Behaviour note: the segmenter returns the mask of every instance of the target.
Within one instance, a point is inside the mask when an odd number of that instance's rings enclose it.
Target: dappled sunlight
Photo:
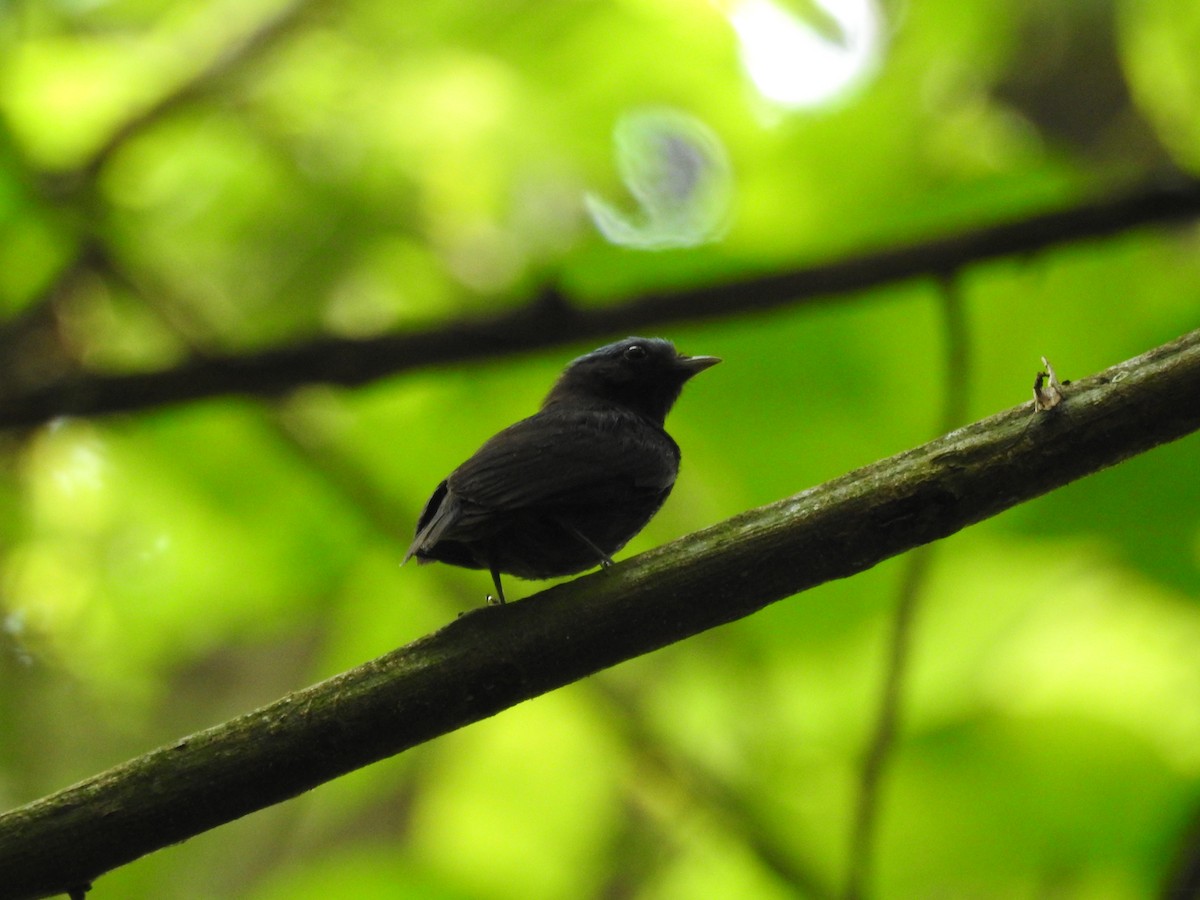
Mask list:
[[[1130,0],[1119,4],[1124,27],[1120,32],[1122,68],[1129,88],[1137,99],[1140,110],[1155,124],[1157,136],[1171,148],[1175,161],[1194,173],[1200,169],[1200,123],[1195,112],[1200,99],[1200,71],[1195,64],[1197,40],[1200,35],[1200,5],[1160,0],[1156,2],[1136,2]]]
[[[1040,564],[1026,565],[1028,547],[1020,541],[963,537],[955,540],[955,553],[940,554],[922,617],[919,645],[939,648],[936,654],[919,654],[914,663],[911,727],[932,735],[987,708],[1016,719],[1077,716],[1124,730],[1132,739],[1152,745],[1166,763],[1186,777],[1200,773],[1200,673],[1194,648],[1200,645],[1200,610],[1183,598],[1119,565],[1099,543],[1074,540],[1040,540]],[[1097,739],[1082,727],[1076,734],[1083,744]]]
[[[30,519],[25,539],[6,549],[0,579],[8,615],[5,628],[18,646],[28,648],[29,658],[82,676],[102,693],[144,695],[143,647],[162,639],[162,632],[145,619],[131,629],[128,610],[122,609],[119,592],[112,592],[113,579],[125,570],[128,557],[143,573],[169,550],[170,538],[162,531],[137,541],[128,540],[127,474],[101,429],[86,421],[62,419],[41,430],[25,449],[20,473]]]
[[[61,420],[39,433],[37,439],[28,446],[23,461],[24,484],[31,502],[31,513],[39,527],[50,532],[84,535],[94,533],[111,518],[113,511],[110,479],[112,471],[108,448],[98,431],[86,422]]]
[[[455,735],[444,744],[445,762],[430,774],[430,790],[417,810],[412,839],[422,856],[457,872],[472,896],[505,896],[519,882],[522,897],[568,897],[581,869],[602,878],[606,857],[595,850],[611,821],[615,798],[614,781],[622,772],[621,747],[590,704],[579,703],[578,691],[551,693],[534,704],[525,704]],[[538,754],[529,753],[529,736],[538,735]],[[579,816],[578,810],[595,809],[595,816]]]
[[[97,40],[89,41],[50,39],[27,43],[19,53],[9,55],[0,71],[13,89],[0,94],[0,103],[8,125],[24,140],[42,163],[62,169],[79,163],[133,110],[148,103],[154,95],[156,82],[167,80],[148,60],[145,53],[130,53],[129,48]],[[71,121],[71,128],[62,127],[63,121]]]
[[[874,73],[881,62],[884,30],[882,14],[873,0],[813,0],[806,17],[773,0],[736,0],[729,5],[727,15],[738,36],[743,67],[756,90],[768,101],[788,109],[814,108],[842,99]]]
[[[0,81],[6,82],[8,90],[0,91],[0,110],[6,113],[7,123],[28,145],[41,163],[58,170],[83,164],[125,121],[138,115],[219,58],[231,42],[241,39],[283,6],[283,0],[254,0],[240,3],[175,4],[137,41],[126,40],[121,29],[98,28],[76,33],[37,30],[14,51],[0,56]]]
[[[1115,725],[1151,743],[1168,763],[1182,775],[1194,777],[1200,773],[1200,673],[1196,648],[1200,646],[1200,610],[1145,579],[1105,561],[1083,556],[1065,572],[1059,567],[1044,587],[1044,599],[997,651],[985,688],[995,706],[1019,716],[1067,715],[1074,711]]]

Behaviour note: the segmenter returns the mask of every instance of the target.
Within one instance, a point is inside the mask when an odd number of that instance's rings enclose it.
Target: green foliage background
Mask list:
[[[73,372],[155,370],[199,353],[248,352],[321,334],[369,335],[517,307],[551,284],[582,305],[795,267],[1061,206],[1200,168],[1200,4],[1190,0],[928,0],[882,7],[887,38],[877,71],[837,102],[798,111],[770,107],[739,66],[737,38],[719,6],[694,0],[540,3],[224,0],[7,0],[0,10],[0,394]],[[226,398],[95,420],[65,419],[0,438],[0,807],[11,807],[412,640],[483,600],[487,575],[438,566],[397,568],[419,508],[436,482],[495,430],[530,412],[578,346],[396,377],[356,390],[306,387],[277,402]],[[861,757],[874,720],[900,560],[537,700],[120,870],[97,883],[95,898],[646,898],[830,896],[843,884]],[[1200,447],[1195,437],[1138,458],[943,542],[922,592],[900,736],[884,786],[872,896],[1144,898],[1160,890],[1200,808]],[[691,384],[668,424],[685,455],[673,499],[625,556],[931,438],[947,391],[940,285],[914,281],[812,307],[669,328],[684,352],[720,354],[726,363]],[[1042,354],[1068,379],[1088,374],[1197,327],[1200,243],[1192,226],[1140,232],[968,268],[956,280],[969,320],[969,413],[972,419],[1026,400]],[[584,192],[621,199],[611,131],[623,112],[649,106],[678,108],[708,125],[728,149],[736,201],[728,233],[709,245],[650,254],[605,243],[583,213]],[[819,7],[796,5],[818,27]]]

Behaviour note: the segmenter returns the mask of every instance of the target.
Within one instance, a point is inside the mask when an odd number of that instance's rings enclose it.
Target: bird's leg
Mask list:
[[[605,569],[614,564],[612,558],[600,548],[591,540],[585,535],[569,523],[561,519],[555,519],[562,528],[585,544],[596,553],[601,568]]]
[[[506,603],[500,577],[500,571],[497,563],[493,561],[490,564],[489,568],[496,591],[496,595],[494,598],[489,594],[487,601],[488,605],[503,605]]]

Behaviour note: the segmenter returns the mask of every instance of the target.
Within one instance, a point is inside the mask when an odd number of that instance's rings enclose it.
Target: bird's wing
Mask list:
[[[678,467],[678,448],[666,433],[636,417],[590,413],[568,414],[558,409],[551,414],[540,413],[513,425],[496,435],[448,478],[449,490],[471,506],[509,510],[565,503],[573,505],[619,501],[621,490],[633,493],[658,493],[672,487]]]

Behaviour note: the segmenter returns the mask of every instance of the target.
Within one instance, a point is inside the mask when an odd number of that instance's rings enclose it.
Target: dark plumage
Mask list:
[[[687,379],[720,361],[717,357],[680,355],[668,340],[631,337],[586,354],[568,365],[544,401],[539,412],[499,432],[437,486],[421,514],[414,539],[405,556],[491,571],[499,602],[504,602],[500,573],[534,580],[572,574],[597,565],[605,565],[657,512],[673,487],[680,461],[679,448],[662,426]]]

